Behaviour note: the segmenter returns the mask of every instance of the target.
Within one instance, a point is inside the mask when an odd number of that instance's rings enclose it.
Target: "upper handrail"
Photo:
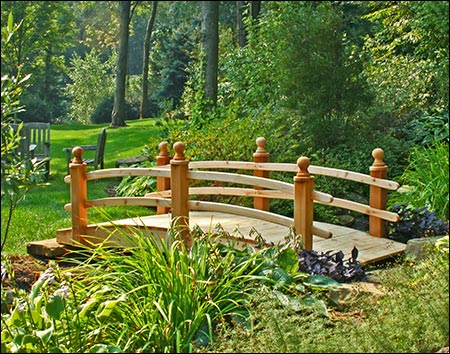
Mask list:
[[[255,170],[285,172],[298,173],[298,167],[296,163],[280,163],[268,162],[260,163],[240,161],[214,160],[212,161],[189,161],[189,168],[206,169],[211,168],[230,169]],[[391,190],[396,190],[401,187],[397,182],[389,180],[371,177],[370,175],[346,170],[312,165],[307,168],[311,174],[320,175],[343,179],[380,187]]]
[[[313,203],[319,203],[359,212],[369,216],[369,234],[380,237],[386,236],[384,221],[398,221],[398,214],[386,211],[387,190],[397,190],[400,185],[396,182],[387,180],[387,165],[383,162],[384,151],[378,148],[371,151],[375,162],[369,167],[370,175],[339,169],[310,165],[310,159],[304,156],[299,157],[296,164],[269,162],[268,154],[265,150],[265,138],[257,138],[258,150],[253,154],[254,162],[221,160],[211,161],[190,161],[184,154],[185,144],[181,142],[174,143],[175,156],[169,156],[166,142],[160,143],[160,153],[157,157],[157,166],[148,168],[112,168],[86,172],[86,166],[82,158],[83,149],[79,147],[73,149],[74,158],[70,165],[70,175],[65,177],[64,181],[71,184],[71,202],[64,207],[72,212],[72,231],[73,239],[79,241],[87,227],[87,208],[100,206],[129,205],[157,206],[157,213],[168,213],[170,208],[172,225],[182,230],[183,238],[189,248],[193,243],[188,231],[189,210],[197,210],[222,211],[247,216],[251,216],[285,225],[294,225],[297,235],[302,235],[305,249],[312,249],[312,234],[329,238],[332,234],[313,225],[314,212]],[[148,176],[157,178],[157,192],[148,193],[143,197],[116,197],[87,200],[87,181],[96,179],[133,176]],[[314,190],[314,175],[321,175],[353,181],[370,185],[370,206],[348,200],[336,198],[329,194]],[[253,197],[254,204],[252,208],[222,203],[198,201],[192,200],[191,196],[208,194]],[[292,219],[270,212],[268,202],[270,198],[290,199],[294,201],[294,218]],[[294,173],[292,183],[270,178],[269,171],[287,172]],[[189,180],[214,181],[213,185],[201,187],[189,187]],[[248,174],[206,170],[204,169],[220,169],[253,170],[253,175]],[[218,182],[253,186],[251,188],[224,186]]]

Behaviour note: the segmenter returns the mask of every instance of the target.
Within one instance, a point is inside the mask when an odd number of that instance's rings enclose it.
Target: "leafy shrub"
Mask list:
[[[75,122],[88,123],[94,111],[103,97],[113,96],[115,84],[114,82],[115,54],[110,57],[107,61],[103,61],[99,52],[94,49],[83,57],[76,54],[70,59],[70,68],[68,74],[72,82],[65,87],[66,95],[70,102],[70,107],[68,111],[69,118]],[[110,121],[111,117],[112,106],[109,112]]]
[[[114,105],[114,96],[103,96],[99,101],[92,113],[90,120],[93,124],[107,123],[111,121],[112,110]]]
[[[417,119],[412,120],[409,124],[408,128],[411,130],[415,143],[423,145],[432,144],[436,141],[449,142],[449,120],[448,111],[443,110],[431,113],[426,113]]]
[[[432,212],[426,207],[415,209],[409,205],[399,204],[391,208],[391,210],[399,215],[400,219],[399,221],[394,223],[392,222],[388,223],[388,230],[387,235],[388,237],[397,241],[405,243],[410,239],[415,238],[430,237],[448,234],[449,230],[449,226],[448,221],[443,221],[443,219],[439,218],[435,212]]]
[[[407,187],[406,191],[402,193],[395,193],[390,196],[389,205],[402,204],[410,204],[414,208],[419,208],[426,206],[439,217],[448,220],[449,216],[449,147],[447,142],[443,141],[435,141],[433,144],[425,146],[417,146],[410,154],[408,166],[399,180],[402,185]]]
[[[91,122],[95,124],[108,123],[111,121],[111,117],[114,104],[114,96],[113,95],[107,96],[102,97],[96,106],[90,118]],[[125,114],[127,120],[136,119],[139,117],[139,108],[127,102],[125,104]]]
[[[299,254],[298,271],[307,273],[313,275],[324,275],[342,283],[365,280],[366,276],[365,272],[359,261],[357,261],[358,251],[356,247],[354,247],[348,260],[344,261],[344,253],[340,251],[333,253],[330,251],[318,253],[317,251],[302,250]]]

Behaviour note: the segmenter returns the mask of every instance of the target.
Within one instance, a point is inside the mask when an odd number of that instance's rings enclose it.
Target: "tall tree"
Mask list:
[[[118,7],[119,9],[119,39],[116,72],[116,84],[114,100],[114,105],[112,113],[112,122],[111,127],[119,127],[126,126],[125,119],[125,92],[127,68],[127,58],[129,34],[129,26],[134,8],[135,8],[138,2],[136,2],[132,9],[131,1],[119,1]]]
[[[157,8],[157,1],[152,1],[152,11],[151,15],[147,24],[146,32],[144,42],[143,56],[142,77],[142,95],[140,109],[140,117],[141,119],[148,114],[149,99],[148,94],[148,83],[149,61],[150,41],[156,16]]]
[[[260,13],[261,9],[261,1],[236,1],[236,15],[238,43],[239,47],[244,47],[247,43],[247,32],[245,28],[244,13],[248,10],[252,25],[256,21]]]
[[[236,13],[237,31],[238,43],[239,47],[244,47],[246,43],[246,33],[244,25],[243,17],[244,5],[245,1],[236,1]]]
[[[201,30],[202,42],[206,58],[205,59],[206,63],[205,72],[205,97],[212,105],[216,105],[217,101],[218,69],[218,45],[219,41],[218,34],[219,4],[219,2],[213,1],[201,1],[202,11],[202,19]]]

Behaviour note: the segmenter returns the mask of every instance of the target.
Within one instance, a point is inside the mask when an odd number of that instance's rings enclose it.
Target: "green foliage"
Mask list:
[[[112,74],[114,69],[115,61],[115,55],[111,56],[108,60],[103,61],[100,55],[96,50],[92,50],[83,58],[75,53],[71,60],[71,68],[68,74],[72,82],[66,86],[66,95],[71,101],[68,118],[73,122],[84,123],[88,123],[93,115],[94,111],[99,107],[102,102],[106,102],[110,97],[114,97],[114,83]],[[100,113],[96,111],[95,120],[100,120]],[[111,119],[112,106],[108,117]]]
[[[22,2],[18,3],[3,1],[1,6],[2,24],[7,23],[6,19],[9,12],[13,13],[15,19],[18,23],[22,22],[21,29],[15,34],[10,46],[4,47],[2,43],[2,72],[12,76],[17,76],[17,68],[21,67],[23,71],[32,74],[29,82],[30,86],[21,100],[32,108],[19,114],[19,118],[24,121],[50,121],[65,114],[66,104],[63,97],[63,84],[66,80],[65,73],[66,67],[65,52],[74,45],[75,31],[74,32],[75,22],[72,9],[66,4],[62,2]],[[40,116],[37,120],[36,115]]]
[[[444,141],[436,141],[432,145],[426,146],[416,146],[413,150],[409,158],[408,166],[402,175],[399,180],[403,187],[398,193],[392,194],[389,200],[389,205],[400,204],[410,204],[414,209],[426,207],[435,212],[438,217],[448,220],[449,216],[449,157],[448,142]]]
[[[19,155],[17,152],[21,138],[20,131],[23,125],[21,123],[15,132],[10,125],[13,121],[14,116],[25,109],[21,106],[20,97],[30,75],[21,76],[20,69],[17,76],[11,77],[7,75],[2,76],[1,83],[1,108],[2,112],[1,131],[1,154],[2,158],[1,163],[1,200],[3,206],[4,198],[8,199],[8,213],[4,215],[2,207],[2,220],[6,219],[6,226],[4,232],[2,231],[1,247],[2,251],[6,242],[8,235],[13,213],[18,204],[23,200],[30,189],[35,185],[44,179],[43,165],[37,164],[29,159]],[[7,25],[2,28],[2,43],[8,44],[19,29],[21,25],[13,25],[14,19],[10,12]]]
[[[117,196],[138,197],[145,195],[147,193],[156,191],[156,178],[148,176],[128,176],[123,178],[122,179],[116,189]],[[151,167],[155,165],[155,163],[150,162],[145,164],[145,167]],[[143,165],[138,167],[144,167]]]
[[[269,10],[255,31],[254,38],[250,36],[250,46],[254,47],[254,55],[259,58],[261,52],[266,52],[267,43],[271,43],[270,67],[262,66],[258,70],[264,70],[265,75],[270,77],[267,81],[258,84],[275,89],[269,96],[283,98],[277,103],[296,111],[297,120],[299,120],[297,134],[301,133],[303,139],[307,139],[307,145],[314,148],[333,146],[345,139],[352,130],[354,120],[360,118],[354,115],[370,103],[370,92],[366,88],[362,71],[363,67],[358,48],[347,35],[342,11],[328,3],[285,2],[269,5]],[[258,78],[258,71],[253,64],[250,72]],[[258,103],[267,102],[267,98],[259,96],[264,100]]]
[[[411,352],[436,352],[448,346],[449,314],[448,297],[449,285],[449,258],[447,252],[439,252],[432,246],[423,261],[415,263],[408,262],[398,262],[381,267],[376,270],[377,283],[353,284],[353,291],[338,307],[330,310],[330,316],[326,317],[311,309],[295,312],[291,309],[277,305],[275,295],[261,288],[259,301],[255,301],[252,310],[255,326],[250,328],[242,326],[231,327],[221,335],[208,352],[223,353],[246,352],[292,352],[319,353],[329,352],[344,353],[371,352],[388,353]]]
[[[105,323],[108,319],[112,319],[114,308],[124,301],[124,298],[111,299],[105,296],[110,290],[106,287],[100,287],[90,292],[88,297],[82,298],[75,288],[76,280],[72,272],[60,270],[56,262],[52,260],[45,271],[33,285],[30,293],[28,294],[13,285],[13,289],[9,291],[9,295],[13,297],[10,307],[2,317],[2,352],[18,353],[22,352],[47,353],[56,352],[60,353],[79,352],[91,353],[100,351],[105,352],[122,352],[119,348],[102,342],[103,338],[102,329],[106,327]],[[3,286],[4,276],[10,278],[12,284],[15,284],[14,277],[10,264],[2,259],[2,301],[7,301],[7,294]]]
[[[442,107],[448,111],[448,6],[448,2],[440,1],[432,2],[416,1],[418,2],[369,2],[369,8],[373,9],[366,17],[374,23],[374,34],[366,39],[365,49],[372,57],[366,69],[369,78],[375,90],[379,104],[387,112],[397,112],[397,117],[405,115],[411,120],[415,115],[430,109]]]
[[[411,122],[408,127],[412,132],[412,138],[414,143],[425,146],[434,144],[432,142],[449,142],[449,120],[448,111],[439,110],[439,111],[430,113],[426,112],[421,116]]]

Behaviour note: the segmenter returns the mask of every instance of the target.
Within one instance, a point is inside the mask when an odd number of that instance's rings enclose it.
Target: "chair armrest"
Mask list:
[[[37,149],[37,145],[35,144],[30,144],[29,146],[29,150],[30,158],[34,158],[36,147]]]
[[[97,146],[95,145],[80,145],[81,148],[83,148],[83,150],[97,150]]]

